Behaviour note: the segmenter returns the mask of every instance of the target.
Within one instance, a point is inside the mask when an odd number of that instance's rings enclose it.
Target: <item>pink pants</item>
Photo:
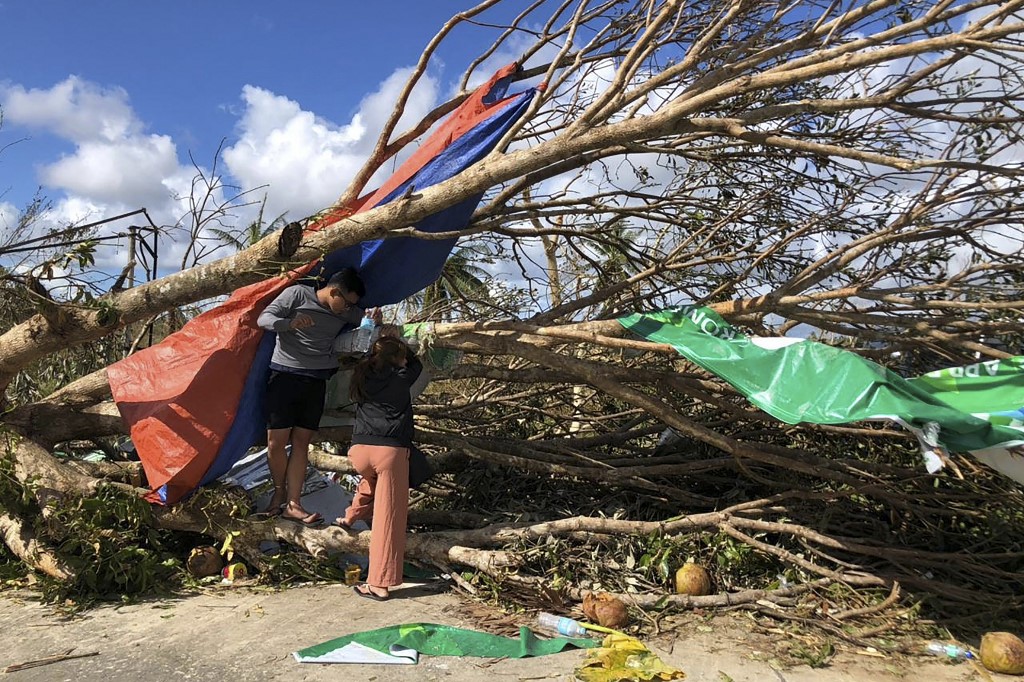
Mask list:
[[[386,588],[403,583],[403,562],[408,512],[409,490],[409,449],[386,446],[352,445],[348,452],[351,462],[362,478],[355,492],[352,503],[346,511],[345,520],[348,524],[372,518],[372,525],[367,583],[372,587]]]

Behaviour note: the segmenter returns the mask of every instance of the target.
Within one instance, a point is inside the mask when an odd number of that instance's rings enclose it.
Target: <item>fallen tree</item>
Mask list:
[[[121,435],[102,367],[30,400],[11,400],[10,382],[52,354],[91,342],[178,306],[222,294],[343,246],[378,237],[443,238],[406,228],[424,216],[485,191],[485,199],[460,237],[499,273],[486,281],[449,271],[429,301],[402,309],[410,319],[430,321],[429,347],[461,352],[462,363],[440,373],[419,408],[420,439],[456,462],[426,490],[421,518],[449,511],[455,529],[418,528],[409,539],[408,555],[456,574],[461,565],[477,572],[459,579],[466,590],[495,584],[521,606],[577,599],[587,588],[617,592],[639,608],[775,605],[791,614],[818,613],[839,588],[873,603],[832,608],[833,621],[872,617],[921,602],[951,625],[982,608],[987,619],[1015,618],[1022,498],[1018,486],[967,458],[954,456],[945,474],[925,474],[913,439],[891,427],[785,426],[748,405],[728,384],[679,358],[673,348],[632,338],[615,319],[626,312],[689,303],[707,305],[750,334],[815,336],[911,373],[1018,353],[1022,291],[1019,72],[1020,2],[878,2],[839,5],[691,2],[579,2],[568,13],[537,3],[524,11],[481,60],[539,21],[518,79],[546,79],[531,116],[496,153],[451,180],[308,234],[294,253],[282,259],[276,233],[236,255],[100,298],[91,308],[47,302],[0,334],[0,382],[10,397],[3,423],[19,437],[7,448],[14,478],[31,499],[0,517],[10,551],[38,570],[70,580],[75,572],[31,532],[31,519],[97,494],[137,495],[131,485],[76,471],[49,454],[58,444]],[[366,547],[367,537],[248,518],[247,498],[217,489],[146,517],[155,527],[225,539],[255,567],[267,567],[259,542],[281,540],[318,557]],[[373,172],[461,100],[463,93],[402,134],[395,134],[404,94],[367,164],[338,203],[359,195]],[[671,596],[669,576],[688,556],[711,566],[718,595]],[[413,88],[437,43],[495,3],[487,2],[445,25],[409,79]],[[323,457],[318,466],[344,472],[346,464]],[[888,631],[865,623],[859,639]],[[324,431],[324,440],[345,443],[346,434]],[[670,428],[677,445],[657,444]]]

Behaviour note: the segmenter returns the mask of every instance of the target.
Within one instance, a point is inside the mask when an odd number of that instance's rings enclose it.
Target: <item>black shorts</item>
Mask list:
[[[272,371],[267,384],[266,403],[266,412],[268,429],[280,429],[297,427],[317,431],[323,413],[326,393],[326,380],[286,372]]]

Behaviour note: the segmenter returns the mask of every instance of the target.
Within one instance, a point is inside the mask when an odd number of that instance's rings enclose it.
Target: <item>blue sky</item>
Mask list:
[[[0,102],[4,115],[0,134],[0,232],[7,228],[38,187],[55,203],[53,221],[94,220],[145,206],[159,223],[170,224],[182,217],[184,207],[170,198],[187,192],[194,173],[188,155],[207,170],[222,139],[226,142],[220,169],[242,188],[268,184],[268,214],[300,217],[325,206],[338,196],[365,156],[406,75],[430,39],[453,14],[472,6],[471,0],[389,0],[385,2],[194,2],[154,3],[123,0],[84,2],[45,0],[0,0],[0,40],[5,58],[0,66]],[[417,118],[448,97],[471,60],[489,46],[498,32],[463,25],[445,43],[410,103],[410,119]],[[495,68],[518,56],[505,50],[487,64]],[[484,18],[494,21],[509,18],[485,13]]]

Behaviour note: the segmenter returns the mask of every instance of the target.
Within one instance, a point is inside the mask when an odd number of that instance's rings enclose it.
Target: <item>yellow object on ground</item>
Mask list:
[[[685,673],[664,663],[639,640],[622,634],[612,634],[605,638],[600,648],[591,649],[582,665],[575,670],[576,678],[584,682],[599,682],[680,680],[685,678]]]
[[[245,578],[247,575],[247,570],[245,565],[239,562],[235,562],[224,567],[222,571],[222,576],[229,581],[233,581],[237,579]]]
[[[345,569],[344,577],[344,581],[347,586],[354,586],[360,582],[362,570],[360,566],[356,564],[348,564]]]

